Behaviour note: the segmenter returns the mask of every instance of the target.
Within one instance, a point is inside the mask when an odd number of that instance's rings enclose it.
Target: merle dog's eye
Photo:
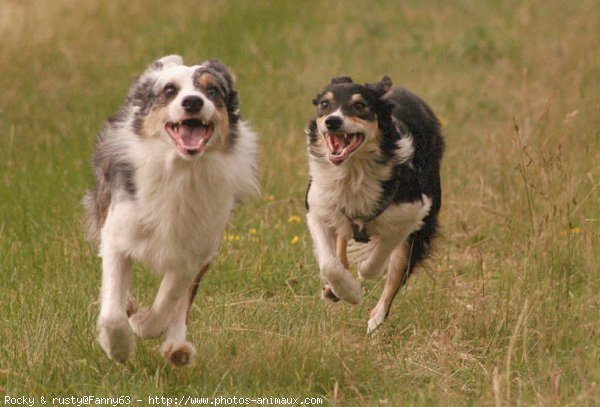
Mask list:
[[[321,100],[319,104],[321,108],[326,109],[328,106],[329,108],[329,101],[327,100]]]
[[[366,108],[366,104],[363,102],[362,102],[359,101],[354,103],[354,108],[357,110],[362,110]]]
[[[177,92],[177,88],[172,84],[168,84],[164,87],[163,92],[166,97],[170,97],[174,96]]]
[[[219,97],[220,95],[220,93],[216,86],[211,86],[206,89],[206,93],[210,98],[215,99]]]

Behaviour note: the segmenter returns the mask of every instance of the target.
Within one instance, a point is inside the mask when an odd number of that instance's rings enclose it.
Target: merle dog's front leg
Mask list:
[[[163,277],[157,295],[153,304],[149,310],[141,310],[132,315],[128,320],[135,333],[142,338],[155,338],[163,335],[166,331],[171,321],[173,315],[178,313],[179,308],[183,309],[183,302],[189,301],[189,291],[195,276],[175,271],[167,271]],[[185,315],[187,307],[181,312]]]
[[[164,334],[164,341],[161,346],[161,352],[166,359],[177,366],[184,366],[192,364],[196,352],[194,346],[186,340],[188,323],[190,311],[201,280],[208,270],[209,264],[202,268],[189,288],[187,296],[182,297],[173,313],[171,320]]]
[[[126,361],[132,352],[135,344],[134,334],[128,322],[127,311],[127,296],[131,273],[131,260],[108,243],[104,243],[101,248],[102,266],[102,281],[100,299],[100,312],[97,324],[97,339],[101,347],[110,358],[122,363]]]

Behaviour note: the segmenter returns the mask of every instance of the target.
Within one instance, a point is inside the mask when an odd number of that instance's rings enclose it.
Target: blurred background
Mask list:
[[[505,405],[525,404],[592,405],[600,398],[600,269],[597,262],[600,251],[600,7],[597,1],[326,1],[42,1],[0,0],[0,395],[135,394],[140,396],[180,394],[323,397],[328,404]],[[118,109],[132,80],[153,60],[170,53],[182,54],[187,65],[218,57],[236,73],[242,115],[260,135],[262,197],[240,205],[223,240],[220,257],[204,283],[192,314],[190,337],[199,349],[196,367],[175,371],[157,356],[158,341],[139,342],[135,357],[124,367],[109,362],[93,340],[101,264],[83,237],[81,197],[92,184],[90,161],[96,134],[106,118]],[[320,285],[309,234],[304,224],[304,200],[307,178],[304,126],[314,114],[311,100],[333,76],[349,75],[357,82],[373,82],[385,75],[427,100],[442,122],[447,146],[442,168],[442,230],[433,258],[417,271],[395,301],[390,318],[373,337],[366,337],[366,320],[382,289],[381,282],[368,283],[362,305],[324,304],[317,298]],[[145,304],[152,299],[159,280],[137,265],[133,293]]]

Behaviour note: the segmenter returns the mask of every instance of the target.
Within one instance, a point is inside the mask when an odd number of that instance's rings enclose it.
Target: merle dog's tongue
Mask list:
[[[202,126],[193,126],[182,124],[179,128],[179,135],[184,146],[191,148],[196,147],[204,137],[206,133],[206,128]]]

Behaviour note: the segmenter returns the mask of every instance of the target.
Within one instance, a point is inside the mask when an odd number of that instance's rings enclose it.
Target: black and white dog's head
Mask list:
[[[309,138],[309,150],[314,156],[327,157],[332,164],[340,165],[353,156],[370,156],[374,150],[379,150],[381,145],[382,131],[391,124],[391,107],[383,96],[391,89],[392,85],[390,78],[384,77],[379,83],[362,85],[354,83],[350,77],[338,77],[332,79],[322,92],[313,99],[313,103],[317,108],[317,118],[309,124],[308,134]]]
[[[182,158],[189,159],[214,149],[225,150],[231,147],[235,140],[237,123],[239,119],[237,93],[234,89],[234,77],[227,67],[216,60],[209,60],[199,65],[187,66],[183,64],[183,59],[177,55],[170,55],[153,62],[131,88],[127,100],[133,114],[133,127],[136,134],[143,138],[161,138],[171,144]]]

